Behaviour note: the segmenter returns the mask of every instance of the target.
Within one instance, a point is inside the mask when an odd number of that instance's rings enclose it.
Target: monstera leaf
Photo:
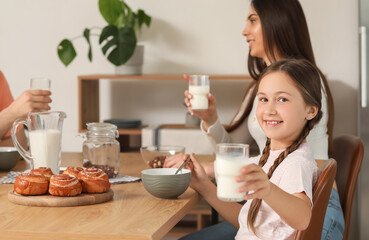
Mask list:
[[[59,58],[65,66],[67,66],[73,61],[77,54],[73,45],[71,41],[67,39],[63,39],[59,44],[57,48],[57,50]]]
[[[109,25],[102,30],[100,37],[99,42],[102,46],[102,51],[104,55],[107,55],[107,59],[112,63],[117,66],[119,66],[127,62],[130,57],[132,56],[136,46],[136,42],[137,42],[135,33],[133,29],[129,27],[123,27],[119,29],[115,26]]]

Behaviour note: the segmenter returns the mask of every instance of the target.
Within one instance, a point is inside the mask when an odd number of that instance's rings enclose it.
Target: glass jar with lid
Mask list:
[[[108,123],[99,123],[96,122],[92,123],[86,123],[88,131],[85,136],[86,138],[83,144],[83,166],[88,168],[92,167],[101,169],[111,178],[116,177],[120,170],[120,145],[116,138],[118,138],[119,134],[116,126],[112,124]]]

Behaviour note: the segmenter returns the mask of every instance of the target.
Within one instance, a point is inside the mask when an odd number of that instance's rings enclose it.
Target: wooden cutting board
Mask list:
[[[28,196],[24,196],[16,193],[12,190],[8,192],[8,200],[11,202],[22,205],[31,206],[55,207],[61,207],[76,206],[89,205],[101,203],[106,202],[113,199],[114,193],[112,189],[109,189],[109,191],[104,193],[93,194],[89,194],[83,193],[77,196],[69,197],[61,197],[49,195]]]

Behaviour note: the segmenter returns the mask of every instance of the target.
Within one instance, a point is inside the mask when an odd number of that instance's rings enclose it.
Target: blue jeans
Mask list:
[[[338,192],[334,189],[332,189],[324,221],[322,233],[321,240],[341,240],[343,236],[345,226],[345,222],[342,209],[340,203]]]
[[[222,222],[203,229],[202,230],[191,233],[179,239],[180,240],[234,240],[237,232],[238,231],[234,226],[227,222]]]
[[[338,192],[333,189],[331,193],[325,217],[323,227],[322,233],[321,240],[342,240],[345,225],[344,220],[343,214],[340,203],[339,198]],[[223,222],[192,233],[180,238],[180,240],[229,240],[234,239],[238,230],[234,226],[227,222]]]

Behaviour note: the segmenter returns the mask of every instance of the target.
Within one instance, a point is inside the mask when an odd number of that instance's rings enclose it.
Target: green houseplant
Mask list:
[[[133,54],[137,44],[136,31],[140,30],[144,24],[149,28],[151,21],[151,17],[146,14],[143,10],[139,9],[135,12],[130,8],[124,0],[99,0],[98,3],[99,9],[102,16],[104,18],[108,25],[103,28],[100,33],[93,33],[98,28],[85,28],[83,32],[83,36],[79,36],[71,39],[63,39],[58,45],[57,50],[59,58],[66,67],[73,61],[77,54],[72,42],[78,38],[83,37],[86,39],[88,46],[88,59],[92,62],[92,50],[90,37],[95,35],[99,36],[99,43],[103,53],[111,63],[113,63],[116,67],[122,65],[128,61]]]

